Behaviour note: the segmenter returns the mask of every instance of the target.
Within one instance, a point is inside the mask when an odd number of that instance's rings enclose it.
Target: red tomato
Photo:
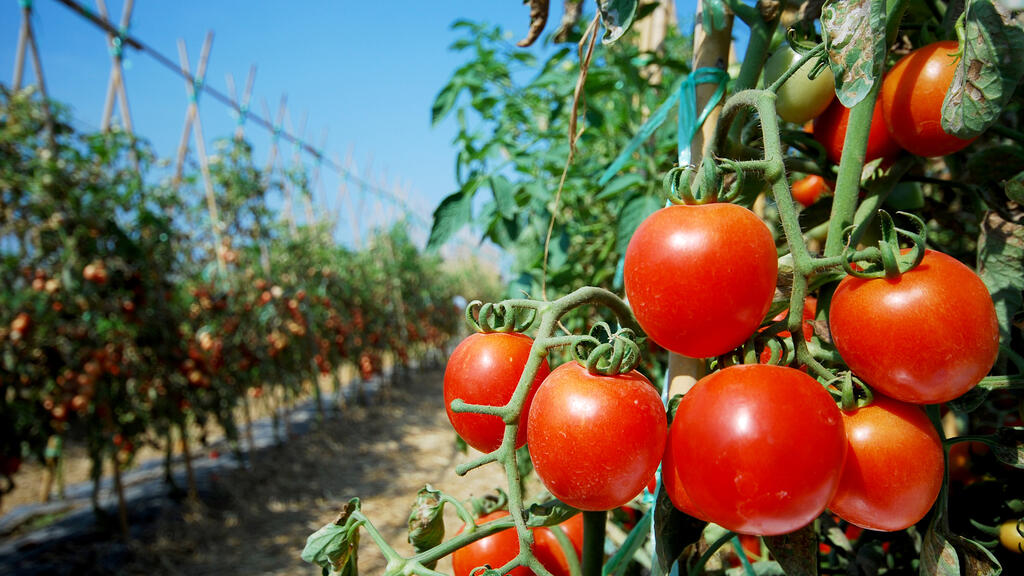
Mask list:
[[[848,442],[847,457],[838,489],[828,508],[841,518],[863,528],[882,531],[903,530],[918,522],[927,514],[939,493],[944,476],[944,457],[941,439],[927,416],[919,407],[876,395],[871,405],[843,414]]]
[[[498,569],[512,560],[518,555],[519,549],[518,535],[513,527],[483,538],[455,551],[452,556],[453,572],[455,576],[469,576],[475,568],[486,565]],[[548,528],[537,528],[533,530],[535,542],[531,549],[536,558],[555,576],[570,576],[568,563],[557,540]],[[582,514],[578,514],[558,526],[566,533],[580,557],[582,553],[582,543],[583,525]],[[508,511],[500,510],[491,513],[479,519],[480,524],[508,516]],[[524,567],[518,567],[508,572],[508,576],[532,576],[534,572]],[[460,528],[459,535],[464,530]]]
[[[677,426],[673,422],[668,435],[662,465],[662,482],[670,500],[676,508],[690,516],[703,520],[708,520],[694,505],[687,493],[680,478],[678,462],[675,456],[676,451],[674,445],[684,441],[682,437],[688,432],[681,426]],[[689,395],[685,395],[682,400],[680,406],[688,401]]]
[[[941,126],[941,111],[944,98],[952,82],[960,58],[954,54],[959,50],[958,41],[943,41],[927,45],[914,51],[900,59],[887,74],[882,84],[880,101],[884,119],[894,139],[905,149],[915,155],[927,157],[944,156],[963,149],[971,143],[973,139],[966,140],[946,133]]]
[[[791,187],[792,198],[805,207],[810,206],[816,202],[821,195],[830,193],[832,191],[822,176],[810,174],[794,182]]]
[[[557,368],[544,380],[536,394],[527,423],[530,454],[538,477],[553,495],[570,506],[588,511],[609,510],[625,504],[641,492],[661,460],[667,435],[667,418],[657,390],[644,376],[637,372],[613,376],[594,375],[576,362],[569,362]]]
[[[841,158],[850,112],[837,98],[821,115],[814,120],[813,135],[817,141],[823,145],[830,161],[838,165]],[[882,113],[881,106],[876,102],[872,117],[865,157],[866,162],[879,158],[884,158],[883,163],[891,162],[900,154],[902,150],[899,144],[893,138],[886,126]]]
[[[451,410],[451,402],[457,398],[471,404],[499,406],[505,405],[512,397],[529,357],[533,341],[530,337],[517,333],[475,333],[463,340],[453,352],[446,367],[444,379],[444,399],[447,415],[455,430],[469,445],[483,452],[490,452],[500,447],[506,426],[498,416],[470,413],[456,413]],[[539,383],[550,373],[546,359],[538,370],[529,394],[524,405],[522,421],[530,408],[530,403]],[[526,442],[526,429],[522,424],[518,431],[516,447],[521,447]]]
[[[834,494],[840,479],[847,442],[840,412],[832,398],[817,381],[797,369],[768,365],[737,365],[715,372],[700,380],[679,405],[672,427],[674,467],[689,499],[707,520],[739,533],[759,535],[785,534],[805,526],[822,512]]]
[[[709,204],[696,206],[673,205],[655,212],[638,227],[626,250],[624,268],[625,293],[642,328],[656,343],[669,350],[689,357],[708,357],[720,355],[742,344],[759,326],[770,306],[775,291],[777,271],[777,251],[769,228],[747,209],[731,204]]]
[[[942,403],[960,396],[974,386],[988,373],[998,355],[999,337],[995,309],[987,288],[971,269],[948,255],[928,250],[919,266],[896,278],[861,279],[850,276],[842,279],[833,296],[830,310],[830,327],[835,346],[850,369],[873,388],[890,397],[916,404]]]

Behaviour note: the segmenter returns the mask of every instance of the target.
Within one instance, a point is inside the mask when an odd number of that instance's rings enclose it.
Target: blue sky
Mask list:
[[[401,183],[409,197],[409,208],[427,221],[439,200],[454,190],[453,122],[430,126],[430,108],[435,95],[464,57],[447,49],[456,36],[449,27],[458,17],[500,24],[515,40],[526,34],[529,9],[517,0],[448,0],[444,2],[365,2],[314,0],[287,3],[266,1],[160,2],[136,1],[130,33],[176,62],[178,38],[186,41],[193,71],[207,30],[215,33],[207,74],[207,84],[226,93],[226,74],[231,73],[240,91],[252,63],[258,65],[252,110],[262,116],[264,100],[274,115],[282,95],[287,94],[291,127],[298,132],[302,116],[307,115],[306,139],[317,144],[325,127],[328,131],[327,155],[343,159],[351,149],[360,174],[380,183],[386,174],[389,190]],[[55,0],[35,0],[33,17],[47,88],[52,98],[70,104],[81,129],[97,129],[100,122],[111,62],[104,33]],[[144,54],[127,50],[126,83],[136,132],[150,141],[161,157],[172,157],[179,141],[188,100],[183,81]],[[21,18],[18,1],[6,0],[0,6],[0,82],[11,83],[17,36]],[[208,151],[214,139],[231,135],[236,121],[224,105],[203,96],[200,107]],[[357,211],[361,228],[395,216],[399,209],[355,194],[342,219],[341,241],[351,242],[344,229],[351,223],[349,211]],[[338,205],[338,178],[326,170],[316,203],[319,210],[332,210]],[[251,123],[247,131],[260,164],[268,157],[270,135]],[[685,27],[692,26],[693,1],[678,2]],[[112,21],[120,20],[122,0],[107,0]],[[561,2],[553,2],[550,27],[556,25]],[[290,162],[294,148],[285,142],[282,151]],[[89,0],[82,1],[93,10],[97,6]]]

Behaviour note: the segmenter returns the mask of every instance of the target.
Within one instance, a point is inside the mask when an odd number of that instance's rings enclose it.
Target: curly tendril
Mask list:
[[[916,267],[923,259],[926,247],[926,224],[919,216],[905,212],[896,212],[914,221],[918,231],[911,231],[896,227],[891,216],[885,210],[879,210],[878,214],[882,233],[877,248],[857,252],[862,257],[867,256],[867,260],[857,260],[851,247],[852,235],[855,226],[847,227],[844,231],[844,245],[842,253],[842,265],[847,274],[858,278],[869,279],[886,277],[894,278]],[[901,236],[914,244],[905,254],[901,253],[899,242]]]
[[[468,304],[465,312],[467,321],[477,332],[522,332],[528,329],[533,323],[537,313],[535,308],[518,306],[507,301],[496,303],[484,303],[478,300],[474,300]]]
[[[691,164],[684,166],[676,166],[670,169],[666,174],[663,180],[663,185],[668,197],[669,201],[674,204],[691,204],[696,202],[690,191],[697,167]]]
[[[599,322],[592,327],[589,335],[579,340],[573,347],[573,353],[577,360],[587,368],[589,372],[609,376],[627,373],[635,369],[641,358],[639,347],[635,340],[636,336],[633,330],[626,328],[622,328],[613,333],[607,323]]]

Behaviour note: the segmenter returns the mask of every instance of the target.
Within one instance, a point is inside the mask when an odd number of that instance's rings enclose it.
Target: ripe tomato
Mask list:
[[[846,108],[837,98],[823,113],[814,120],[813,131],[813,136],[825,149],[829,160],[836,164],[840,162],[850,114],[850,109]],[[870,127],[865,157],[866,162],[879,158],[883,158],[883,164],[893,161],[902,151],[901,147],[893,138],[886,126],[882,113],[881,106],[876,102]]]
[[[708,520],[694,505],[687,493],[680,478],[679,465],[676,458],[674,445],[683,441],[683,436],[688,432],[681,426],[677,426],[673,422],[668,435],[662,465],[662,482],[670,500],[676,508],[692,517],[704,520]],[[679,405],[687,402],[689,395],[685,395]]]
[[[506,426],[498,416],[470,413],[456,413],[451,410],[451,402],[457,398],[471,404],[502,406],[511,399],[528,360],[533,341],[530,337],[517,333],[474,333],[460,343],[449,358],[444,377],[444,399],[447,415],[455,430],[467,444],[483,452],[490,452],[500,447]],[[546,359],[540,366],[524,406],[521,422],[516,441],[516,447],[521,447],[526,442],[526,427],[522,424],[538,385],[550,372]]]
[[[615,376],[594,375],[576,362],[569,362],[553,370],[537,390],[527,424],[529,451],[538,477],[553,495],[570,506],[589,511],[608,510],[621,506],[639,494],[657,468],[663,454],[667,433],[667,419],[657,389],[637,371]]]
[[[625,292],[638,321],[646,333],[663,348],[691,357],[708,357],[720,355],[740,345],[756,330],[770,307],[776,284],[777,254],[771,232],[751,211],[733,204],[710,204],[695,206],[672,205],[650,215],[636,230],[625,252],[624,273]]]
[[[483,538],[455,551],[452,556],[453,572],[455,576],[469,576],[475,568],[486,565],[496,569],[506,564],[517,556],[519,551],[518,535],[513,527]],[[548,569],[554,576],[569,576],[570,572],[567,560],[555,537],[548,528],[533,528],[535,542],[531,550],[544,567]],[[560,525],[576,549],[578,558],[582,554],[583,514],[577,514]],[[510,515],[507,511],[500,510],[491,513],[479,519],[480,524]],[[524,567],[518,567],[508,572],[508,576],[532,576],[534,572]]]
[[[811,206],[823,195],[831,192],[830,188],[822,176],[810,174],[794,182],[791,187],[791,193],[794,200],[806,207]]]
[[[928,512],[938,495],[943,481],[944,461],[942,441],[926,414],[917,406],[900,402],[877,394],[872,404],[843,414],[848,442],[847,456],[838,489],[828,508],[841,518],[855,525],[872,530],[889,531],[903,530],[921,520]]]
[[[805,526],[822,512],[834,494],[840,479],[847,443],[840,412],[832,398],[819,383],[805,373],[792,368],[767,365],[737,365],[715,372],[700,380],[679,405],[672,427],[674,467],[689,499],[704,518],[739,533],[759,535],[785,534]]]
[[[973,139],[966,140],[946,133],[941,126],[941,111],[944,98],[953,80],[959,58],[955,54],[958,50],[958,41],[943,41],[927,45],[914,51],[900,59],[887,74],[882,84],[880,101],[884,119],[894,139],[905,149],[915,155],[927,157],[944,156],[963,149],[971,143]]]
[[[942,403],[960,396],[978,383],[990,370],[998,353],[999,337],[995,308],[985,285],[971,269],[947,255],[927,249],[923,260],[917,267],[894,279],[861,279],[849,276],[842,280],[834,293],[830,310],[830,327],[835,346],[849,368],[869,385],[885,395],[906,402],[921,404]]]
[[[835,98],[835,88],[833,72],[830,67],[826,67],[813,81],[807,77],[815,65],[809,62],[787,80],[777,92],[776,107],[778,115],[785,121],[802,124],[821,114]],[[764,72],[766,85],[773,83],[796,62],[803,57],[787,45],[781,47],[767,60]]]

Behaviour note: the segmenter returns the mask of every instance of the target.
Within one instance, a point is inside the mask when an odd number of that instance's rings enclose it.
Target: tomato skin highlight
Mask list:
[[[454,576],[470,576],[475,568],[486,565],[497,569],[511,561],[518,555],[519,549],[518,535],[513,527],[483,538],[455,551],[451,556]],[[570,576],[569,565],[556,538],[547,527],[531,529],[534,535],[534,543],[531,550],[544,567],[548,569],[554,576]],[[578,558],[582,553],[582,543],[583,523],[582,514],[578,514],[558,526],[563,529],[575,548]],[[478,525],[508,516],[510,512],[503,510],[498,510],[482,517],[477,521]],[[508,572],[508,576],[533,576],[534,572],[527,568],[520,566]],[[464,527],[459,529],[458,534],[463,533]]]
[[[884,120],[894,139],[905,149],[916,156],[929,157],[945,156],[960,150],[971,144],[975,139],[962,139],[944,132],[941,122],[943,100],[953,81],[959,57],[951,55],[959,50],[958,41],[940,41],[917,49],[900,59],[886,75],[882,85],[880,100]]]
[[[829,160],[838,165],[841,159],[850,114],[849,110],[837,98],[823,113],[814,120],[813,129],[813,136],[825,149]],[[896,159],[903,150],[888,130],[883,115],[880,103],[876,102],[873,112],[865,155],[865,163],[878,158],[883,158],[883,165]]]
[[[841,281],[832,298],[830,312],[830,327],[834,344],[844,361],[856,375],[874,389],[892,398],[915,404],[937,404],[957,398],[976,385],[989,371],[995,362],[999,348],[999,334],[995,308],[987,288],[974,271],[955,259],[943,253],[927,250],[919,266],[896,278],[862,279],[848,276]]]
[[[587,511],[611,510],[628,502],[640,493],[656,470],[663,454],[667,435],[667,419],[659,394],[649,380],[636,371],[614,376],[593,375],[576,362],[569,362],[554,369],[537,390],[528,420],[528,446],[535,470],[545,487],[556,497],[572,507]]]
[[[775,244],[768,227],[750,211],[737,205],[716,203],[696,206],[672,205],[650,215],[636,230],[625,252],[624,275],[625,293],[640,325],[652,340],[664,348],[686,356],[701,358],[720,355],[742,344],[758,327],[769,309],[775,290],[778,265]]]
[[[863,528],[881,531],[903,530],[919,522],[930,510],[938,495],[943,481],[944,459],[942,441],[927,415],[917,406],[898,401],[876,394],[871,405],[843,414],[849,446],[839,487],[828,508],[847,522]]]
[[[528,360],[533,341],[529,336],[517,333],[475,333],[460,342],[449,358],[444,375],[444,402],[447,415],[455,430],[466,443],[482,452],[490,452],[500,447],[506,426],[498,416],[470,413],[456,413],[451,410],[451,402],[457,398],[471,404],[502,406],[511,399]],[[524,405],[523,414],[527,414],[538,384],[551,372],[546,359],[540,366]],[[526,428],[521,421],[516,440],[516,448],[521,447],[526,442]]]
[[[797,369],[767,365],[736,365],[713,373],[700,380],[679,405],[672,427],[675,469],[693,506],[708,520],[739,533],[758,535],[775,535],[789,533],[810,523],[823,511],[837,489],[846,452],[846,436],[840,412],[832,398],[817,381]]]

